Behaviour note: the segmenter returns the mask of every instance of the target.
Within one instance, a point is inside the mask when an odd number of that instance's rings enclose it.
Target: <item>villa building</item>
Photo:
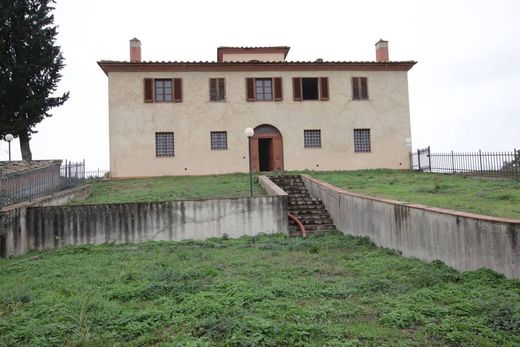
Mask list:
[[[388,42],[381,40],[376,44],[376,61],[363,62],[314,60],[308,62],[286,61],[290,47],[218,47],[216,62],[162,62],[141,60],[141,42],[134,38],[130,42],[130,61],[99,61],[99,65],[108,77],[110,153],[110,170],[113,177],[216,174],[248,171],[248,139],[243,133],[248,126],[256,130],[252,139],[252,162],[254,171],[300,170],[349,170],[371,168],[408,169],[411,137],[407,73],[414,65],[415,61],[389,61]]]

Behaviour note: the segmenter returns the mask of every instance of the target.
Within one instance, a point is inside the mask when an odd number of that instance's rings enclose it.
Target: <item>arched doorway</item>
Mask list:
[[[254,130],[254,135],[252,139],[252,163],[254,171],[283,171],[283,143],[282,136],[279,130],[270,125],[264,124],[257,126]]]

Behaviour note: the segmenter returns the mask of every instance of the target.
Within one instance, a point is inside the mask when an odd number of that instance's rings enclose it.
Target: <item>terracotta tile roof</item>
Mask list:
[[[414,61],[394,61],[386,62],[364,61],[295,61],[273,62],[263,62],[259,61],[251,62],[231,62],[197,61],[146,61],[134,63],[126,61],[118,61],[102,60],[97,63],[108,76],[108,72],[165,72],[222,71],[318,71],[322,70],[337,71],[408,71],[417,63]]]
[[[24,161],[0,161],[0,168],[1,176],[9,176],[21,173],[25,173],[31,171],[33,171],[57,165],[61,165],[62,160],[39,160],[35,161],[28,162]]]

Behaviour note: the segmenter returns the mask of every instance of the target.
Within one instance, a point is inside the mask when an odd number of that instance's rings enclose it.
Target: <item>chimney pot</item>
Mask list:
[[[130,40],[130,62],[141,62],[141,41],[136,38],[134,38]]]
[[[389,58],[388,41],[381,39],[375,44],[376,48],[376,61],[379,62],[389,62]]]

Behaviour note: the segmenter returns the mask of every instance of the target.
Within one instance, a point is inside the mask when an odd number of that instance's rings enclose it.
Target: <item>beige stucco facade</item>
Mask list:
[[[174,175],[193,175],[216,174],[248,171],[248,143],[244,133],[245,128],[268,124],[274,126],[280,131],[283,141],[283,166],[285,170],[349,170],[371,168],[408,169],[411,140],[407,71],[333,71],[329,68],[310,71],[303,65],[300,72],[298,66],[293,66],[290,71],[108,71],[110,154],[110,169],[113,177],[128,177]],[[144,78],[164,79],[182,78],[182,102],[144,103]],[[250,102],[246,101],[246,81],[248,77],[282,77],[283,101],[260,101]],[[293,77],[328,77],[329,101],[308,100],[304,101],[293,101]],[[174,132],[175,157],[156,157],[155,132]],[[361,153],[354,151],[354,129],[371,129],[371,152]],[[224,102],[209,101],[209,78],[225,78],[226,97]],[[369,100],[352,100],[352,77],[367,77]],[[210,146],[210,131],[227,131],[228,150],[212,150]],[[304,130],[321,129],[321,148],[304,148]]]
[[[251,60],[255,60],[267,62],[272,62],[276,61],[279,62],[284,61],[284,53],[265,53],[260,55],[244,54],[238,54],[240,53],[234,54],[229,53],[224,55],[223,56],[222,61],[227,62],[246,62]]]

